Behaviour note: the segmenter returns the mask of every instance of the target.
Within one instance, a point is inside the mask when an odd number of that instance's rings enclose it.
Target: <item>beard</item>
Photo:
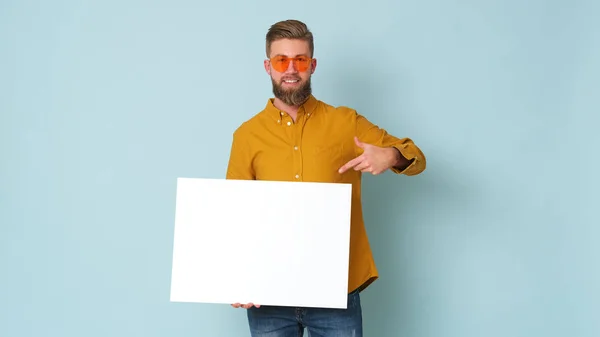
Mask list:
[[[311,81],[310,76],[307,81],[299,87],[295,89],[292,88],[287,90],[283,88],[283,77],[280,83],[276,83],[276,82],[272,77],[273,94],[284,103],[289,106],[298,106],[305,102],[308,99],[312,92],[311,85]],[[301,80],[299,77],[295,79]]]

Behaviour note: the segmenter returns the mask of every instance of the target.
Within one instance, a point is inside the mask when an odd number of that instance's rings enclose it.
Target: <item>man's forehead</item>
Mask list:
[[[271,45],[271,51],[272,55],[280,54],[289,56],[306,55],[310,52],[309,45],[307,41],[301,40],[280,39],[275,41]]]

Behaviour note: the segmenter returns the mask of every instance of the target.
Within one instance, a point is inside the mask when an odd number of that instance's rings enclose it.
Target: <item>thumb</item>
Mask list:
[[[357,136],[354,137],[355,143],[356,145],[361,148],[364,149],[364,144],[359,140]]]

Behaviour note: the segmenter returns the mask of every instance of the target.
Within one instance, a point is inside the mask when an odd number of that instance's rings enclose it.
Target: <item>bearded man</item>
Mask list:
[[[302,336],[306,328],[310,336],[347,336],[362,337],[363,331],[360,292],[379,277],[371,251],[363,220],[361,196],[361,174],[366,173],[376,175],[389,170],[397,174],[414,175],[421,173],[426,167],[425,156],[411,139],[392,136],[349,107],[335,107],[314,98],[311,87],[311,75],[316,71],[317,61],[314,55],[313,35],[304,23],[296,20],[287,20],[272,24],[266,35],[266,56],[264,67],[272,82],[274,98],[268,99],[264,109],[241,124],[234,132],[226,178],[234,179],[309,182],[345,183],[352,184],[352,204],[347,309],[303,308],[271,306],[249,303],[233,303],[232,307],[247,309],[249,327],[252,337],[267,337]],[[293,205],[295,200],[281,200]],[[248,277],[261,277],[261,275],[248,275]],[[252,241],[247,248],[252,250]]]

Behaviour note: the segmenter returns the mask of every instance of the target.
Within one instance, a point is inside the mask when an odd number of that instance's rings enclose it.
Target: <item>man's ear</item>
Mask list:
[[[271,73],[269,60],[264,60],[264,67],[266,72],[270,75]]]
[[[317,63],[317,61],[314,57],[311,62],[312,63],[311,66],[311,75],[314,74],[314,73],[316,69]]]

